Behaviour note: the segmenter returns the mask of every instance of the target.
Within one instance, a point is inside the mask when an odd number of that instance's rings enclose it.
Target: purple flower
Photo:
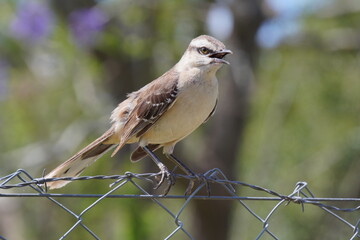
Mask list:
[[[71,14],[69,19],[71,32],[75,40],[79,45],[83,45],[88,46],[93,45],[100,32],[108,20],[108,18],[105,13],[98,8],[94,7],[92,8],[75,11]]]
[[[32,1],[23,1],[17,6],[16,17],[12,21],[10,27],[11,32],[13,36],[19,39],[29,41],[32,43],[35,43],[40,41],[47,37],[51,31],[53,26],[53,20],[51,12],[47,6],[38,2]]]

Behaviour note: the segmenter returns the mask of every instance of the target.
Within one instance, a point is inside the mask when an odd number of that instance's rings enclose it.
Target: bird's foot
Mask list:
[[[166,178],[168,180],[168,184],[163,194],[161,195],[165,196],[167,195],[171,188],[175,183],[175,178],[173,174],[167,169],[165,165],[161,165],[160,167],[159,165],[160,171],[158,176],[160,176],[160,179],[157,184],[154,188],[154,189],[158,189],[164,182]]]
[[[188,186],[185,192],[185,195],[188,196],[192,193],[192,190],[194,186],[196,181],[198,181],[200,184],[203,183],[205,184],[208,196],[210,196],[210,187],[208,179],[205,175],[201,174],[191,174],[190,176],[191,178]]]

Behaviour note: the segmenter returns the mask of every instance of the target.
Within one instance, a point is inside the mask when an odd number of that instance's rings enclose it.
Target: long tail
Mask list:
[[[107,143],[107,140],[113,136],[115,131],[111,128],[101,136],[84,148],[77,153],[69,159],[57,167],[44,177],[46,178],[69,177],[75,177],[79,175],[90,165],[96,161],[96,160],[113,147],[115,146],[115,144]],[[64,186],[70,182],[68,181],[55,181],[53,182],[48,182],[46,186],[50,189],[60,188]]]

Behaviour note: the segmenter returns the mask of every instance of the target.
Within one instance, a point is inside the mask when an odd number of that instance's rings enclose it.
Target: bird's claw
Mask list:
[[[171,188],[175,183],[175,179],[172,173],[164,166],[162,166],[160,171],[159,174],[161,177],[159,181],[155,187],[154,188],[154,189],[158,189],[164,182],[166,178],[168,180],[168,184],[163,194],[161,195],[165,196],[167,195]]]
[[[185,196],[189,196],[192,192],[192,190],[194,186],[196,181],[198,181],[200,183],[205,183],[205,184],[207,191],[209,197],[210,195],[210,187],[209,182],[207,177],[201,174],[190,174],[191,178],[188,186],[185,192]]]

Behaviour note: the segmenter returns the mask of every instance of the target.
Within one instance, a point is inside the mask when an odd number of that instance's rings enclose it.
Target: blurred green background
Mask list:
[[[210,121],[177,146],[175,153],[196,171],[201,173],[217,166],[231,179],[262,186],[284,194],[290,194],[298,181],[307,181],[316,197],[360,197],[360,2],[356,0],[330,0],[326,1],[294,0],[235,0],[231,1],[181,0],[105,0],[101,1],[81,0],[58,0],[40,1],[1,0],[0,8],[0,178],[22,167],[34,177],[41,177],[44,168],[50,169],[69,157],[107,129],[111,111],[130,92],[136,90],[163,73],[176,63],[192,38],[202,34],[209,34],[223,41],[234,54],[226,58],[232,63],[219,71],[220,99],[216,114]],[[148,200],[108,199],[85,215],[85,224],[102,239],[163,239],[176,228],[171,218]],[[8,239],[57,239],[75,223],[75,219],[45,199],[2,198],[0,202],[0,235]],[[195,238],[200,240],[225,239],[255,239],[263,226],[242,207],[228,201],[194,201],[185,210],[183,221]],[[281,239],[348,239],[353,235],[350,228],[318,208],[306,207],[304,214],[299,206],[291,204],[281,208],[270,221],[270,230]],[[134,165],[128,162],[129,154],[133,146],[128,146],[112,159],[107,154],[86,171],[84,175],[119,174],[126,172],[147,172],[157,170],[148,159]],[[62,193],[105,193],[108,189],[108,182],[77,182],[55,192]],[[79,214],[94,199],[61,199],[64,204]],[[250,206],[264,218],[275,203],[251,202]],[[90,235],[79,227],[69,235],[68,239],[90,239]],[[359,218],[359,211],[341,215],[354,225]],[[175,209],[180,207],[184,200],[165,200],[166,204]],[[187,186],[179,182],[170,194],[182,194]],[[238,196],[256,196],[257,192],[239,188]],[[122,188],[119,194],[138,193],[133,187]],[[172,239],[186,239],[185,235],[178,233]],[[340,207],[355,207],[343,203]]]

